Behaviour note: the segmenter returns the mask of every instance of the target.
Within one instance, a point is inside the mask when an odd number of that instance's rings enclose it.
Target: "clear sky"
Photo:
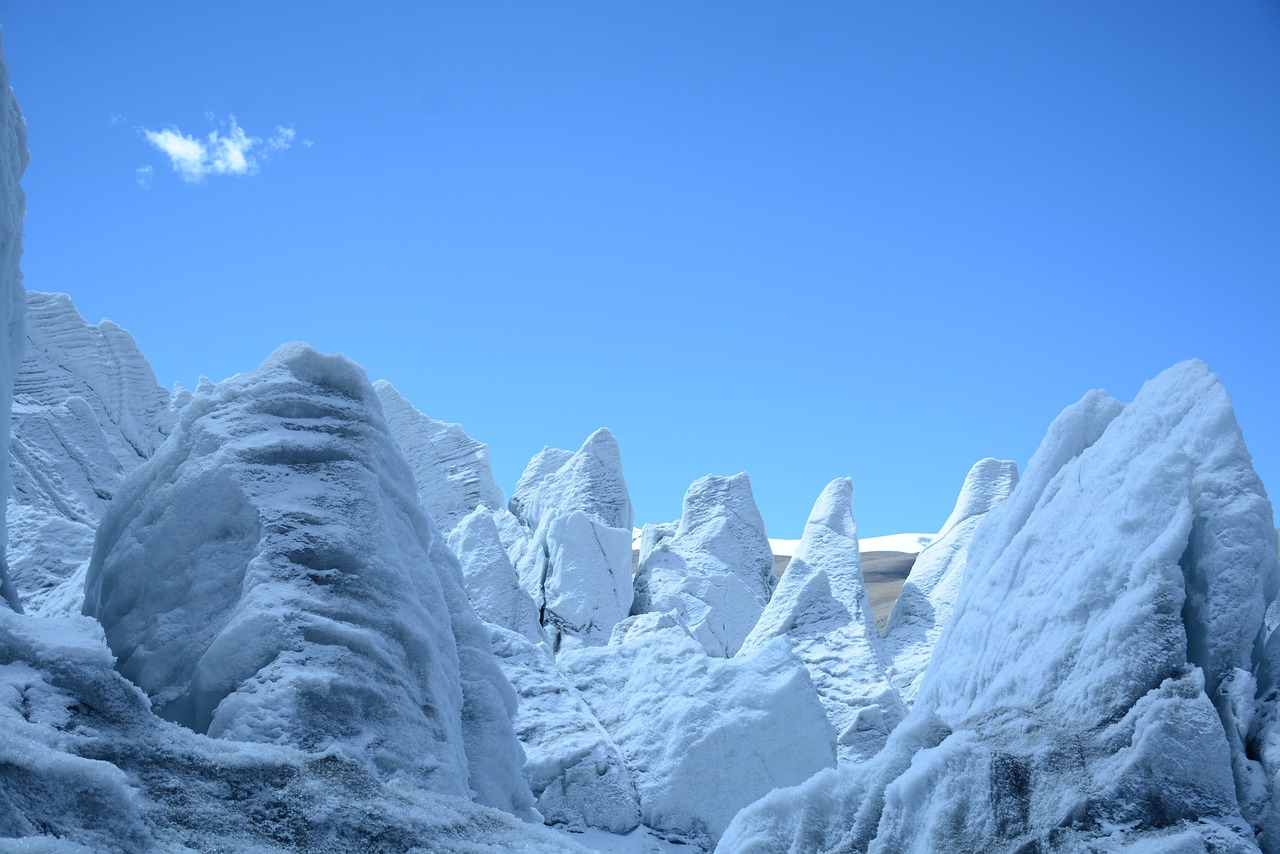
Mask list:
[[[164,385],[249,371],[288,339],[344,353],[393,383],[420,409],[489,443],[499,481],[509,494],[529,457],[547,444],[574,449],[599,425],[617,434],[639,522],[677,518],[684,489],[698,475],[748,470],[771,537],[798,537],[813,500],[832,477],[851,475],[862,535],[935,530],[947,516],[969,465],[987,455],[1027,461],[1054,415],[1095,386],[1130,400],[1144,380],[1182,358],[1203,357],[1226,383],[1264,482],[1280,490],[1280,5],[1274,0],[1037,3],[685,2],[552,3],[94,2],[0,0],[0,22],[13,85],[30,124],[25,274],[29,289],[69,292],[90,321],[107,316],[132,331]]]

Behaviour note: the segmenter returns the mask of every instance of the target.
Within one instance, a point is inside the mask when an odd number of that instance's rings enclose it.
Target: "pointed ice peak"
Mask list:
[[[217,384],[208,377],[204,375],[199,375],[195,395],[207,394],[211,392],[215,389]]]
[[[842,537],[857,541],[857,531],[852,512],[853,492],[852,478],[842,477],[831,481],[824,489],[815,503],[807,521],[804,537],[809,537],[809,527],[825,528]]]
[[[683,501],[680,533],[711,526],[722,528],[727,525],[764,533],[764,525],[755,502],[749,476],[745,471],[731,476],[706,475],[695,480],[687,489]]]
[[[729,657],[735,654],[759,618],[772,590],[773,556],[746,472],[729,477],[708,475],[693,482],[684,496],[682,518],[672,533],[669,526],[647,526],[642,537],[643,556],[636,575],[633,614],[674,610],[711,656]]]
[[[393,434],[405,452],[417,480],[419,499],[445,533],[456,527],[465,516],[481,506],[496,510],[504,506],[504,497],[493,475],[487,445],[470,438],[459,424],[434,420],[416,409],[388,381],[380,380],[373,383]]]
[[[958,497],[953,511],[940,530],[938,536],[942,537],[954,527],[969,518],[986,513],[1009,496],[1018,482],[1018,468],[1016,462],[988,457],[975,463],[969,471]]]
[[[623,472],[620,449],[612,433],[604,427],[592,433],[576,453],[548,447],[533,457],[522,475],[509,504],[510,511],[531,529],[537,527],[544,514],[553,512],[563,515],[578,509],[607,526],[631,530],[634,525],[634,514]]]

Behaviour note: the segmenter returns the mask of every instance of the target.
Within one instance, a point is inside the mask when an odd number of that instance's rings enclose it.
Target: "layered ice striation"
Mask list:
[[[699,846],[713,846],[737,811],[775,787],[794,784],[835,763],[835,736],[805,668],[790,652],[785,641],[777,639],[750,656],[730,659],[709,656],[673,614],[643,614],[619,625],[609,646],[568,650],[558,659],[562,668],[622,752],[638,792],[643,823]]]
[[[556,652],[564,645],[599,645],[606,642],[614,625],[629,614],[633,595],[631,566],[634,514],[622,469],[620,452],[615,437],[603,428],[592,434],[577,452],[546,448],[530,461],[509,503],[510,512],[527,532],[523,535],[508,533],[506,541],[517,555],[515,562],[521,583],[539,608],[541,622]]]
[[[1017,465],[1011,461],[986,458],[974,464],[965,480],[953,511],[935,538],[919,554],[893,608],[885,629],[884,645],[892,662],[889,671],[892,683],[907,706],[913,703],[938,638],[953,612],[967,563],[969,545],[978,526],[990,511],[1006,500],[1018,481]]]
[[[743,643],[737,657],[754,654],[778,637],[787,637],[792,649],[806,667],[836,733],[840,759],[854,761],[869,758],[882,748],[888,735],[907,711],[885,674],[888,659],[872,614],[862,576],[856,526],[852,514],[853,487],[849,477],[831,481],[816,501],[797,548],[760,620]]]
[[[148,693],[159,715],[202,733],[231,740],[289,745],[310,752],[337,751],[385,778],[398,778],[528,816],[532,800],[520,774],[523,757],[510,725],[516,699],[491,654],[488,633],[467,601],[459,565],[417,500],[414,478],[384,419],[376,394],[358,365],[295,343],[278,349],[256,372],[237,376],[194,397],[184,408],[168,442],[122,484],[101,522],[86,580],[85,612],[100,619],[121,673]]]
[[[641,820],[638,794],[622,756],[576,688],[560,672],[546,646],[533,643],[525,636],[498,626],[490,626],[493,650],[519,698],[514,724],[526,756],[524,774],[545,822],[575,829],[599,828],[619,835],[636,829]]]
[[[635,599],[632,614],[674,611],[711,656],[733,656],[758,621],[771,595],[774,559],[746,472],[729,477],[707,475],[695,481],[685,493],[681,519],[673,532],[669,526],[647,526],[642,536],[641,557],[635,580]]]
[[[388,382],[380,380],[374,384],[392,433],[403,449],[415,476],[420,501],[443,532],[448,533],[466,516],[479,507],[498,509],[505,505],[503,493],[494,478],[486,445],[469,437],[460,425],[433,420],[417,410]]]
[[[816,776],[798,788],[774,793],[741,813],[721,843],[725,851],[824,850],[1126,850],[1144,843],[1156,850],[1255,851],[1259,841],[1274,852],[1275,760],[1261,722],[1275,707],[1254,685],[1267,682],[1264,613],[1276,595],[1278,576],[1272,509],[1250,460],[1226,393],[1206,366],[1196,361],[1179,364],[1145,385],[1133,403],[1122,408],[1104,395],[1093,393],[1059,417],[1013,493],[981,523],[970,546],[965,576],[951,621],[940,637],[911,712],[872,761]]]
[[[171,395],[157,384],[154,374],[129,333],[109,321],[88,325],[65,294],[27,293],[27,345],[16,382],[10,467],[15,487],[9,500],[11,572],[27,609],[34,613],[75,613],[82,602],[83,578],[98,521],[124,477],[153,454],[172,426]]]
[[[7,458],[10,445],[10,424],[14,383],[24,349],[26,304],[20,265],[26,199],[19,183],[29,161],[25,120],[10,85],[7,66],[0,55],[0,449]],[[22,611],[20,596],[10,577],[5,549],[0,546],[0,598],[12,609]],[[8,467],[0,466],[0,499],[7,498],[13,487]],[[0,535],[6,531],[6,510],[4,502],[0,500]]]

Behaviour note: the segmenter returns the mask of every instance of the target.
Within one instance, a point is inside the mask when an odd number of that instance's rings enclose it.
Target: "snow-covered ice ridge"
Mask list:
[[[1062,412],[1022,474],[1011,460],[980,459],[962,481],[953,513],[939,532],[859,540],[851,478],[835,478],[817,497],[799,541],[768,539],[746,473],[700,478],[686,489],[681,519],[635,529],[620,447],[603,429],[576,450],[547,448],[533,458],[508,502],[493,478],[487,448],[457,425],[432,419],[350,361],[296,343],[279,348],[256,370],[190,392],[162,390],[132,338],[116,325],[85,323],[66,296],[24,292],[18,267],[23,201],[17,182],[26,161],[24,124],[0,62],[0,406],[13,414],[7,501],[9,570],[0,562],[7,606],[0,606],[0,851],[574,851],[654,852],[1213,851],[1280,853],[1280,573],[1274,515],[1219,381],[1201,362],[1180,363],[1149,382],[1130,405],[1094,391]],[[862,570],[885,552],[919,553],[882,634],[876,627]],[[781,579],[772,574],[776,554],[791,557]]]

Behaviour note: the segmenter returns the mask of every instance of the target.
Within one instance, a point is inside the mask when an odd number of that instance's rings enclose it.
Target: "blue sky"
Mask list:
[[[1264,482],[1280,485],[1277,317],[1280,310],[1280,5],[1274,2],[890,3],[121,3],[0,0],[0,21],[13,84],[29,123],[26,286],[70,293],[90,321],[107,316],[131,330],[165,385],[250,370],[287,339],[349,355],[433,417],[459,422],[489,446],[500,482],[509,493],[529,457],[545,445],[575,448],[599,425],[618,435],[639,522],[676,518],[685,486],[702,474],[748,471],[771,536],[797,537],[813,501],[831,478],[851,475],[862,535],[935,530],[947,516],[968,466],[985,455],[1027,461],[1055,414],[1095,386],[1130,400],[1144,380],[1183,358],[1203,357],[1225,381]],[[148,131],[214,148],[179,172]]]

